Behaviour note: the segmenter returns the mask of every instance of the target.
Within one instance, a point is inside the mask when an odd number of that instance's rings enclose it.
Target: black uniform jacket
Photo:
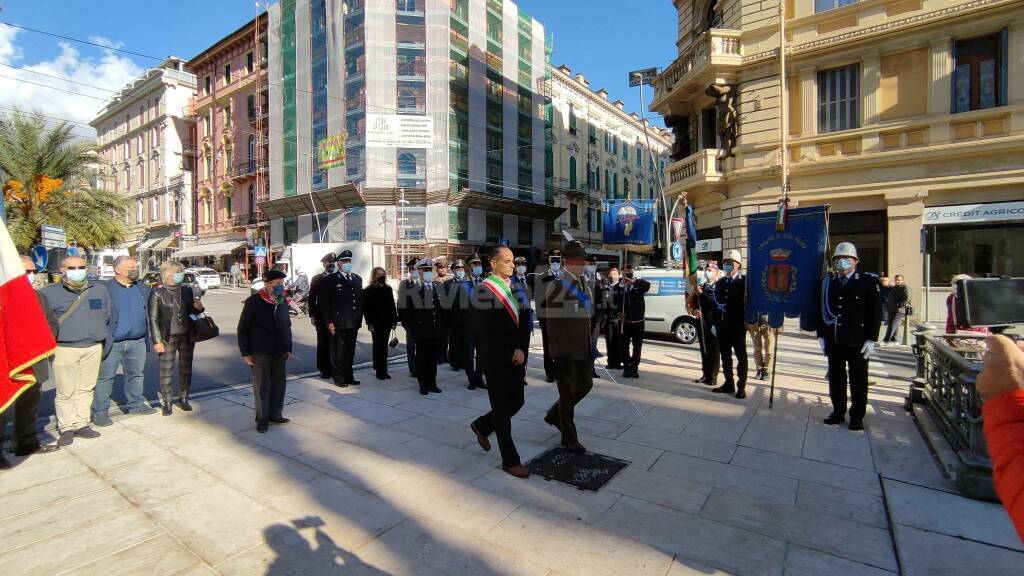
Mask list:
[[[414,341],[421,341],[441,338],[442,331],[445,327],[445,313],[437,286],[432,283],[429,291],[425,283],[419,283],[406,289],[404,293],[404,314],[403,325]]]
[[[491,370],[512,367],[511,361],[515,350],[521,350],[524,355],[528,354],[530,335],[529,315],[527,310],[520,309],[518,326],[502,303],[491,290],[484,286],[477,286],[470,296],[470,305],[467,312],[468,325],[471,335],[476,343],[478,358],[481,368]],[[511,283],[512,296],[521,302],[525,296],[519,283]]]
[[[321,287],[318,297],[318,309],[321,321],[325,324],[333,323],[336,330],[354,330],[361,327],[363,314],[363,287],[361,277],[356,274],[350,274],[347,280],[343,274],[334,274]]]
[[[381,325],[392,326],[396,325],[398,319],[393,288],[389,284],[372,283],[363,290],[363,312],[367,325]]]
[[[721,337],[725,334],[745,334],[746,327],[744,318],[745,312],[745,284],[746,280],[743,275],[739,275],[734,278],[727,276],[722,277],[716,282],[711,290],[712,299],[715,303],[714,322],[718,336]]]
[[[330,284],[330,279],[333,275],[325,272],[314,276],[311,281],[307,299],[309,314],[310,318],[319,319],[320,316],[319,305],[322,301],[319,298],[319,294],[324,285]]]
[[[591,359],[593,347],[591,327],[591,313],[585,302],[581,301],[580,295],[584,295],[586,282],[563,271],[558,279],[550,279],[544,284],[543,311],[547,326],[550,355],[555,358],[563,358],[569,360],[580,360]],[[590,293],[590,306],[593,306],[593,294]]]
[[[645,295],[651,288],[650,282],[638,278],[633,281],[632,286],[627,289],[625,282],[623,281],[616,285],[613,293],[615,314],[622,313],[624,322],[639,322],[645,320]]]
[[[831,274],[824,277],[819,285],[818,301],[819,307],[817,336],[834,345],[860,348],[865,341],[878,341],[881,322],[881,299],[877,275],[855,271],[843,285],[837,274]]]

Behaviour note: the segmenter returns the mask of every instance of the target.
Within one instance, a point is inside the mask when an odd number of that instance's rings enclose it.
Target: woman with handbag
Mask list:
[[[195,296],[191,287],[184,284],[183,266],[175,262],[165,262],[160,267],[161,284],[153,289],[149,298],[148,308],[150,331],[155,352],[159,355],[159,377],[162,414],[167,417],[172,414],[171,398],[173,391],[173,376],[175,362],[177,358],[179,381],[179,407],[185,411],[193,410],[188,401],[191,379],[193,356],[195,344],[190,335],[193,314],[204,311],[204,306]]]
[[[393,288],[386,281],[386,272],[384,268],[376,267],[371,274],[372,282],[364,289],[363,298],[363,313],[372,336],[372,352],[373,366],[378,380],[390,379],[387,362],[389,341],[392,330],[396,327],[398,318]]]
[[[271,268],[263,274],[264,287],[245,301],[240,317],[237,330],[240,353],[245,363],[251,367],[255,405],[257,432],[266,433],[271,423],[282,425],[290,421],[282,415],[286,385],[286,362],[292,355],[292,339],[288,300],[284,295],[284,273]]]

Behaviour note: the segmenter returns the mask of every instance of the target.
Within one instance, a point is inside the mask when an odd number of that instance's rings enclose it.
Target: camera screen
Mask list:
[[[956,289],[958,296],[958,307],[957,314],[971,326],[1001,326],[1024,323],[1024,278],[983,278],[958,281]]]

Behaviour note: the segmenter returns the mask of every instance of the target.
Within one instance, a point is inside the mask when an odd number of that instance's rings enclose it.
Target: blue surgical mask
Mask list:
[[[551,262],[550,265],[550,270],[553,272],[558,272],[561,268],[561,262]]]
[[[852,262],[846,258],[840,258],[835,263],[835,267],[838,271],[843,272],[849,269],[853,266]]]
[[[596,274],[597,269],[596,265],[588,265],[584,268],[587,274],[592,276]]]
[[[483,272],[483,270],[482,266],[473,266],[472,271],[473,275],[477,277],[481,276]]]
[[[465,277],[465,271],[461,269],[455,271],[455,278],[459,280],[463,280]]]
[[[527,270],[527,266],[517,266],[516,269],[517,274],[521,275],[525,274]]]
[[[281,296],[284,292],[284,288],[283,284],[279,284],[272,287],[272,291],[275,296]]]
[[[352,264],[349,262],[347,262],[342,264],[341,268],[343,272],[347,274],[352,272]]]
[[[87,270],[68,270],[66,274],[69,280],[73,282],[79,283],[84,282],[87,278],[88,274]]]
[[[734,265],[730,263],[726,263],[723,265],[723,269],[726,274],[730,274],[732,273],[734,269]]]
[[[185,277],[184,273],[174,273],[172,277],[172,280],[174,284],[180,284],[184,281]]]
[[[433,278],[433,272],[431,271],[426,271],[422,273],[422,277],[424,282],[432,282]]]

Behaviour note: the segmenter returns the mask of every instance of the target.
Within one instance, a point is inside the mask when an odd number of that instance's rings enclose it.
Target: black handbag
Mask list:
[[[399,339],[397,337],[396,331],[392,330],[392,337],[389,342],[389,344],[388,344],[390,348],[395,348],[397,347],[399,343]]]
[[[219,336],[219,328],[211,317],[204,312],[199,314],[195,315],[190,328],[190,342],[195,343],[202,342]]]

